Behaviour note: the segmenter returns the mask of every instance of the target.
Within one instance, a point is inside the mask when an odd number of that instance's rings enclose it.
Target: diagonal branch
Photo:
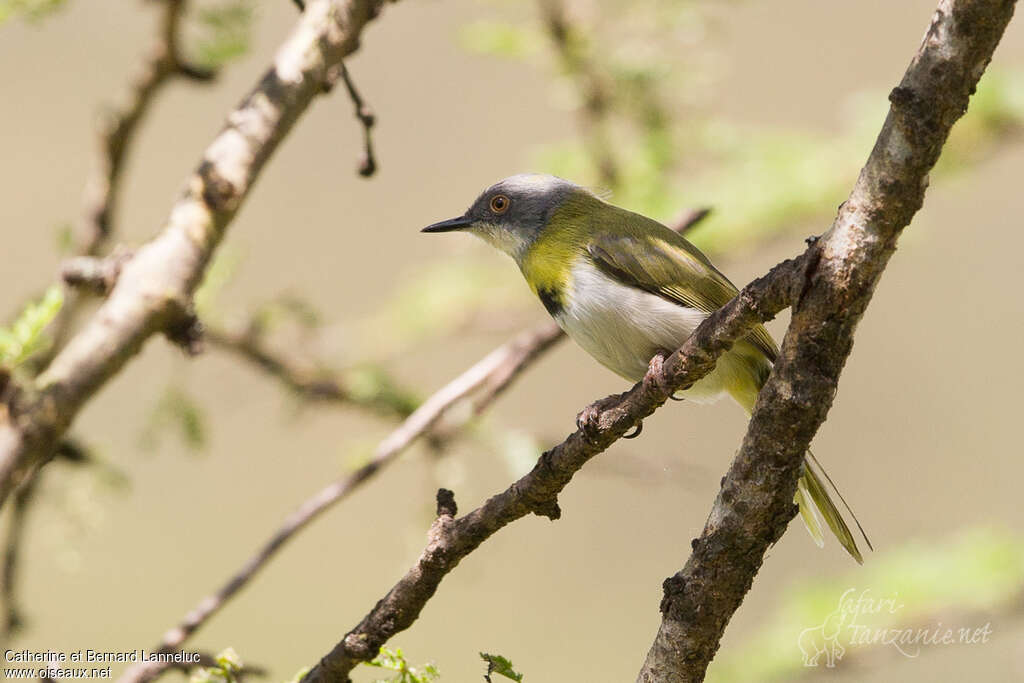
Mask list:
[[[702,537],[694,543],[694,554],[681,573],[666,582],[662,627],[640,675],[641,681],[702,680],[726,623],[749,589],[766,549],[780,536],[795,513],[792,501],[805,449],[827,413],[842,365],[851,348],[852,334],[901,231],[921,205],[928,171],[934,164],[952,124],[966,109],[967,102],[1012,13],[1013,0],[943,0],[926,40],[900,87],[891,96],[893,107],[865,170],[829,233],[799,257],[780,264],[703,322],[683,346],[668,358],[656,357],[643,381],[624,394],[606,398],[585,410],[581,428],[543,456],[531,472],[469,514],[457,519],[451,491],[438,492],[438,515],[419,560],[372,610],[303,679],[309,683],[344,680],[357,664],[371,659],[392,635],[411,626],[444,577],[466,556],[504,525],[530,513],[558,518],[557,496],[578,469],[660,406],[673,392],[698,380],[713,368],[716,358],[755,323],[765,321],[790,303],[796,310],[773,376],[760,397],[744,444],[725,480]]]
[[[72,234],[71,252],[80,258],[96,257],[103,253],[114,232],[114,221],[125,161],[140,125],[160,91],[177,76],[200,82],[209,82],[216,76],[215,72],[188,64],[181,53],[182,20],[187,0],[162,0],[162,13],[154,42],[140,70],[132,80],[126,101],[104,115],[100,125],[96,167],[85,184],[82,212]],[[83,310],[86,299],[81,291],[74,291],[74,283],[68,282],[71,287],[65,291],[65,302],[51,327],[52,341],[47,350],[31,360],[30,364],[35,372],[42,370],[65,343]]]
[[[419,439],[436,435],[439,424],[451,409],[466,398],[472,397],[472,411],[444,429],[444,438],[456,433],[474,417],[484,412],[503,391],[530,365],[565,336],[552,320],[521,333],[496,349],[432,395],[380,444],[371,460],[353,472],[335,481],[305,501],[220,589],[203,599],[177,626],[166,633],[156,650],[168,653],[179,647],[256,576],[287,542],[322,514],[392,462]],[[348,400],[342,379],[330,377],[315,381],[291,360],[271,352],[254,339],[250,331],[234,334],[207,329],[206,338],[213,343],[240,354],[261,367],[298,393],[343,402]],[[158,663],[133,667],[122,676],[120,683],[142,683],[153,680],[165,671],[166,667]],[[711,210],[705,208],[688,212],[678,220],[674,229],[684,232],[707,216]]]
[[[507,387],[531,363],[562,337],[561,331],[552,321],[525,332],[495,350],[438,391],[381,442],[371,460],[356,470],[332,483],[304,502],[220,589],[202,600],[177,626],[166,633],[155,651],[170,652],[175,650],[253,579],[256,575],[292,537],[392,461],[433,428],[452,407],[470,395],[477,395],[475,407],[477,413]],[[151,662],[133,667],[122,676],[120,683],[142,683],[153,680],[166,670],[167,663]]]
[[[107,300],[35,381],[34,393],[10,408],[10,417],[0,423],[0,503],[47,458],[81,407],[132,358],[152,335],[177,327],[189,311],[191,298],[214,251],[268,159],[302,113],[321,91],[331,69],[357,49],[361,30],[380,10],[384,0],[316,0],[308,5],[296,27],[257,86],[228,117],[227,124],[206,151],[196,171],[186,183],[184,193],[174,206],[162,233],[137,251],[124,265]]]
[[[793,498],[807,448],[831,406],[841,370],[852,348],[853,334],[902,231],[922,205],[929,174],[954,123],[966,112],[968,101],[1012,15],[1015,0],[940,0],[929,30],[898,87],[890,95],[891,108],[874,147],[848,200],[842,205],[832,227],[818,242],[804,288],[794,305],[793,316],[772,375],[761,392],[743,443],[723,482],[704,529],[683,569],[665,581],[661,625],[637,681],[702,681],[728,622],[750,588],[767,549],[780,538],[795,513]]]
[[[666,359],[657,355],[643,381],[626,393],[608,397],[585,409],[580,428],[557,446],[543,454],[534,468],[526,475],[470,513],[456,520],[451,492],[439,491],[439,515],[428,536],[428,544],[417,562],[359,624],[344,637],[303,679],[305,683],[344,681],[354,666],[373,658],[390,637],[412,625],[443,579],[467,555],[504,526],[530,513],[556,519],[561,515],[556,498],[578,470],[592,457],[603,451],[666,401],[677,390],[695,382],[712,370],[718,357],[757,323],[766,321],[788,305],[801,291],[806,263],[810,263],[812,250],[799,257],[779,264],[769,274],[750,284],[727,305],[707,318],[681,348]]]

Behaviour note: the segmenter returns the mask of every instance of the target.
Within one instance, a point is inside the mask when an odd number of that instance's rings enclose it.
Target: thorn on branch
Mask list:
[[[436,511],[437,517],[446,516],[454,518],[457,514],[457,505],[455,500],[453,491],[443,488],[439,488],[436,497],[437,506]]]

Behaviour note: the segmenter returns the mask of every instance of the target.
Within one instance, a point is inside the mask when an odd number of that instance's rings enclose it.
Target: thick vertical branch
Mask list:
[[[890,93],[891,109],[869,158],[848,200],[843,204],[831,228],[815,247],[816,259],[808,273],[774,371],[760,395],[741,450],[730,467],[704,529],[683,569],[665,582],[661,626],[637,680],[642,681],[702,681],[727,623],[746,595],[770,545],[777,541],[794,515],[793,497],[805,452],[831,406],[841,370],[852,347],[853,334],[902,231],[922,204],[928,176],[954,123],[966,112],[968,101],[1012,15],[1015,0],[941,0],[921,46],[898,87]]]
[[[175,329],[187,315],[192,295],[226,229],[273,151],[316,95],[322,92],[330,71],[357,48],[361,28],[380,11],[383,0],[317,0],[309,4],[296,27],[257,86],[228,117],[227,125],[206,151],[160,235],[137,251],[123,266],[109,298],[36,380],[33,393],[9,408],[9,414],[0,424],[0,503],[48,456],[83,404],[133,357],[152,335]]]

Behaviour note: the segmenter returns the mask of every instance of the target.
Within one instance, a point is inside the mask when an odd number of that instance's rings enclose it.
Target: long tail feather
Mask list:
[[[818,547],[824,547],[824,538],[820,520],[817,511],[816,507],[811,501],[808,489],[803,477],[798,482],[798,487],[794,499],[798,506],[799,512],[807,530]]]
[[[841,493],[829,475],[811,451],[808,450],[805,456],[806,462],[814,468],[815,472],[821,475],[829,485],[834,493],[838,497],[846,511],[855,523],[861,536],[870,550],[874,551],[873,546],[858,518]]]
[[[826,523],[843,547],[858,563],[863,564],[863,557],[851,532],[839,511],[836,507],[811,463],[809,459],[805,459],[804,471],[801,480],[801,484],[806,487],[808,499],[820,512]],[[798,501],[802,508],[802,501]]]
[[[851,517],[869,549],[874,549],[861,524],[827,473],[812,453],[808,451],[805,455],[803,470],[794,499],[798,505],[801,517],[810,535],[817,545],[823,546],[823,529],[821,523],[822,518],[847,552],[859,563],[863,564],[863,557],[855,539],[823,481],[827,482],[845,510]],[[758,352],[743,357],[754,365],[748,366],[750,382],[728,388],[733,398],[751,415],[760,387],[766,380],[771,367],[766,358]]]

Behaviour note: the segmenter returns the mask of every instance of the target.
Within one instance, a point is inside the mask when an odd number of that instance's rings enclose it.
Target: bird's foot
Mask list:
[[[576,425],[579,430],[585,433],[595,431],[599,427],[598,423],[601,410],[599,404],[596,402],[587,406],[579,412],[576,418]]]
[[[601,417],[606,408],[616,405],[620,399],[622,395],[612,395],[599,400],[587,406],[577,415],[576,420],[577,428],[585,434],[591,436],[601,431],[602,428],[607,428],[609,424],[601,425]]]

